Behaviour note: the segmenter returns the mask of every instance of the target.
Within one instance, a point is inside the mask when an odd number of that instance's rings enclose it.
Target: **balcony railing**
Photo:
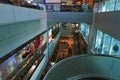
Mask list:
[[[92,12],[93,9],[92,8],[90,5],[68,5],[54,4],[47,4],[46,7],[46,11],[49,12]]]
[[[24,7],[36,9],[41,9],[41,7],[36,4],[37,5],[32,5],[34,4],[30,3],[20,0],[0,0],[0,3],[3,4],[7,4],[11,5]]]

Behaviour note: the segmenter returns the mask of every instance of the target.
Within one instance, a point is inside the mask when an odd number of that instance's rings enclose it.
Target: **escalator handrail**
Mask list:
[[[95,72],[95,75],[97,75],[97,76],[102,76],[107,78],[110,78],[110,80],[115,78],[116,80],[118,80],[119,76],[117,77],[117,75],[119,75],[119,73],[117,73],[115,74],[115,72],[113,70],[116,70],[116,67],[115,66],[116,66],[116,64],[114,65],[114,63],[119,63],[120,60],[119,60],[120,58],[119,57],[113,56],[112,55],[106,55],[106,54],[84,54],[84,55],[74,56],[74,57],[66,58],[66,59],[64,59],[57,63],[56,65],[53,66],[48,72],[46,75],[43,80],[50,80],[51,77],[50,76],[52,76],[53,79],[58,79],[58,80],[61,80],[61,79],[59,79],[59,77],[57,78],[57,75],[60,75],[60,73],[62,73],[64,71],[64,73],[66,73],[67,74],[67,76],[66,75],[64,76],[64,74],[61,75],[60,77],[65,77],[65,78],[68,78],[68,76],[69,76],[69,79],[71,75],[68,75],[68,74],[72,73],[70,71],[74,71],[74,70],[77,70],[77,73],[75,72],[75,74],[77,74],[78,75],[79,72],[78,70],[83,70],[83,72],[80,74],[79,75],[86,75],[86,74],[89,75],[89,74],[94,75],[94,72]],[[94,65],[98,66],[101,65],[102,67],[100,68],[99,66],[98,68],[94,69],[95,66]],[[77,62],[79,62],[79,61],[82,62],[82,64],[77,65]],[[101,69],[104,69],[102,70],[103,74],[99,73],[98,71],[100,71]],[[89,66],[90,68],[89,69],[86,69],[87,66]],[[78,67],[75,67],[73,68],[74,65],[78,66]],[[108,71],[107,73],[106,70],[111,70],[110,72]],[[69,68],[67,66],[72,66],[71,68]],[[53,75],[55,75],[56,77],[54,78],[53,77],[54,77]],[[94,70],[98,69],[97,71],[94,71]],[[75,75],[72,75],[73,78]],[[100,62],[96,62],[96,60]],[[107,62],[109,65],[106,64]],[[99,59],[98,57],[100,57]],[[103,63],[104,61],[105,63]],[[68,69],[70,69],[70,71]],[[84,71],[83,69],[85,69]],[[85,71],[87,71],[86,73]],[[84,60],[85,60],[85,63]],[[118,62],[115,61],[118,61]],[[91,65],[91,68],[90,65]],[[81,67],[81,68],[78,68]],[[92,69],[93,69],[93,72]],[[92,74],[91,71],[92,71]],[[79,60],[77,61],[77,60]],[[109,61],[109,60],[111,60]],[[88,62],[86,63],[86,62]],[[70,64],[68,65],[68,64]],[[86,65],[84,66],[84,65]],[[120,66],[118,65],[118,66]],[[82,67],[84,67],[82,68]],[[109,67],[107,68],[107,67]],[[119,70],[118,71],[119,72]],[[57,72],[57,71],[59,71]],[[66,72],[66,71],[68,71]],[[104,74],[104,73],[106,73]],[[110,74],[108,75],[108,74]],[[72,62],[71,62],[72,61]],[[91,63],[92,62],[92,63]],[[97,64],[96,64],[97,63]],[[84,65],[83,65],[84,64]],[[92,64],[92,65],[91,65]],[[65,67],[66,66],[66,67]],[[86,67],[85,67],[86,66]],[[114,66],[114,67],[113,66]],[[63,67],[64,67],[64,68]],[[118,68],[117,68],[118,69]],[[67,70],[66,69],[67,69]],[[90,72],[90,73],[89,72]],[[66,76],[66,77],[65,76]],[[113,78],[112,78],[113,77]],[[64,78],[63,79],[64,79]]]
[[[109,55],[107,54],[84,54],[79,56],[100,56],[109,57],[116,58],[120,59],[120,56]]]

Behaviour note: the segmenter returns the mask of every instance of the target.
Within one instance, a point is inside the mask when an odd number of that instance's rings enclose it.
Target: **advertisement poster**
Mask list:
[[[52,29],[50,29],[48,33],[49,35],[49,44],[52,40]]]

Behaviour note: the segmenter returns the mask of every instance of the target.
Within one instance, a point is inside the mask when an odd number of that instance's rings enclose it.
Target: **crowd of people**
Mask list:
[[[31,5],[33,4],[26,2],[28,1],[20,0],[0,0],[0,3],[13,5],[18,6],[31,8],[40,9],[40,7],[36,5]]]
[[[62,2],[59,7],[61,8],[58,10],[62,11],[66,11],[77,12],[91,12],[93,10],[93,6],[88,4],[88,2],[82,2],[82,0],[76,0],[71,3],[69,2]],[[17,6],[27,7],[32,8],[39,9],[43,9],[37,5],[32,5],[32,2],[28,3],[27,1],[23,0],[0,0],[0,3],[9,4]],[[56,11],[54,9],[54,7],[58,6],[53,4],[52,6],[52,4],[48,5],[46,4],[46,10],[52,11]]]
[[[32,54],[37,51],[40,47],[40,37],[38,37],[38,38],[31,42],[25,47],[23,48],[25,48],[23,53],[22,51],[22,57],[24,58],[30,54],[32,53]]]
[[[87,1],[83,2],[82,0],[77,0],[73,1],[74,2],[67,4],[69,3],[63,2],[65,3],[62,3],[61,7],[61,11],[67,11],[80,12],[86,12],[90,11],[91,12],[92,11],[92,7],[94,6],[90,5],[89,5]]]
[[[0,3],[8,4],[15,5],[25,5],[27,3],[25,1],[19,0],[0,0]]]
[[[66,11],[79,12],[91,12],[92,11],[92,7],[94,7],[90,5],[86,2],[82,3],[81,1],[76,2],[78,1],[74,2],[74,4],[70,5],[61,5],[61,11]]]

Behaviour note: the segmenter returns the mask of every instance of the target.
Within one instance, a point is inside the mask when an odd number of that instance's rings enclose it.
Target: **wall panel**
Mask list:
[[[9,5],[0,4],[0,25],[5,23],[9,23],[14,22],[14,11],[13,6]]]

